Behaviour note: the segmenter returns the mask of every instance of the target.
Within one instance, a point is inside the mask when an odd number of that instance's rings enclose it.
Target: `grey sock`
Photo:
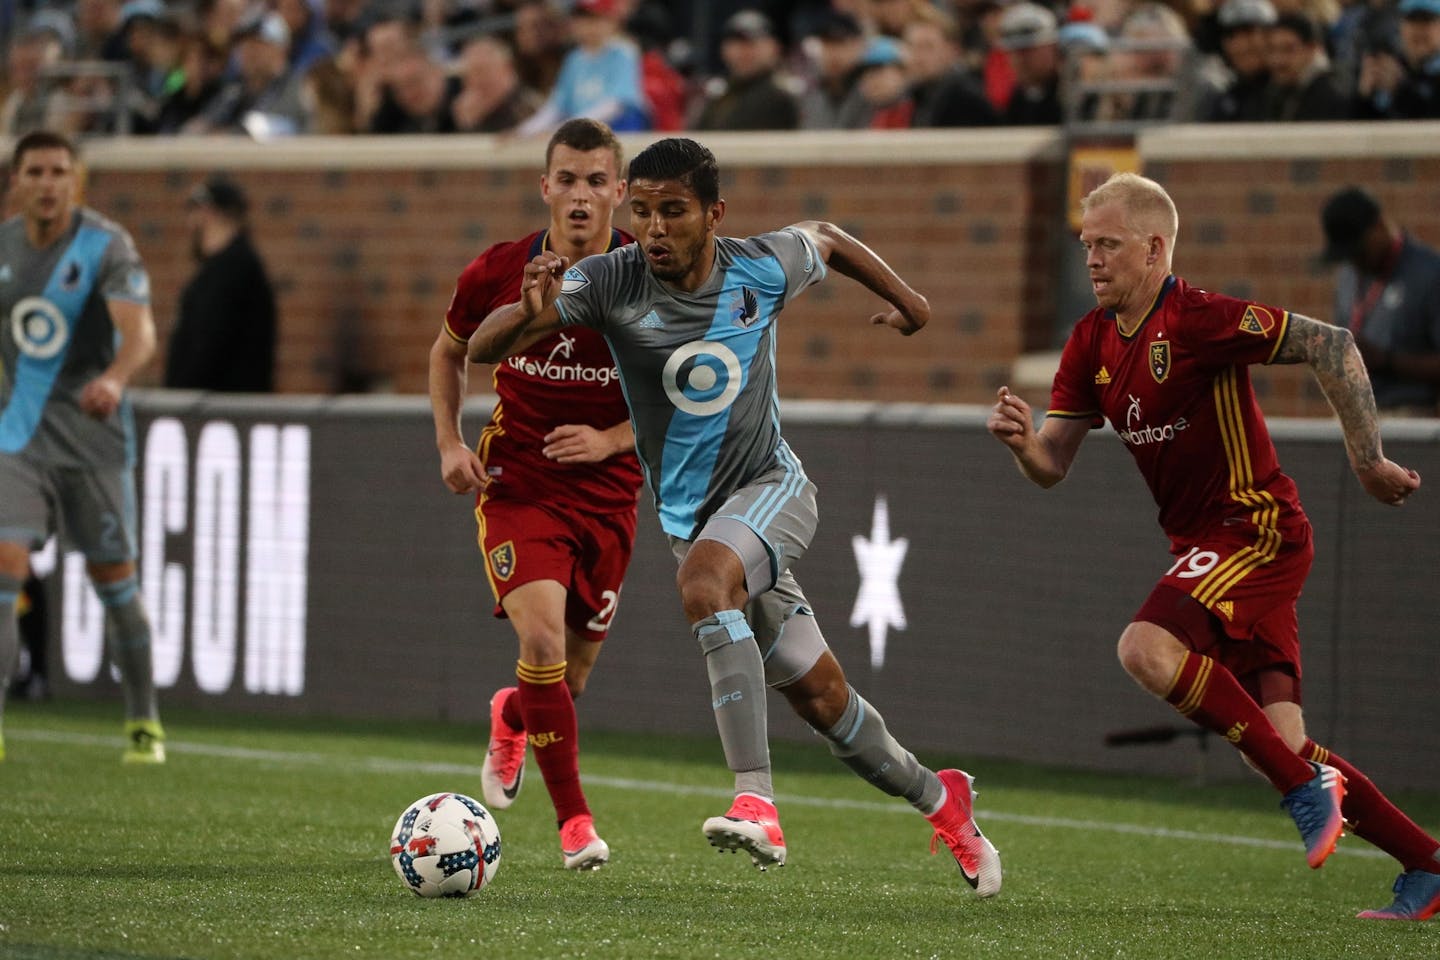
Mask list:
[[[739,610],[725,610],[697,622],[691,629],[705,656],[717,726],[728,766],[735,774],[735,792],[751,792],[773,799],[768,743],[766,690],[763,661],[749,625]]]
[[[17,605],[22,583],[12,577],[0,573],[0,715],[3,715],[6,693],[17,662],[19,646],[19,630],[17,618]]]
[[[830,743],[831,752],[861,777],[888,795],[903,797],[923,813],[932,813],[943,796],[943,786],[933,772],[922,765],[890,735],[881,714],[847,684],[848,701],[838,723],[822,734]]]
[[[137,579],[132,576],[111,583],[94,585],[105,610],[105,633],[112,655],[120,671],[126,719],[159,719],[153,675],[150,625],[140,600]]]

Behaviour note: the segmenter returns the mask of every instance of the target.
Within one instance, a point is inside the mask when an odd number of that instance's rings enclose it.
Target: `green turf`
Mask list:
[[[700,838],[699,821],[725,808],[729,779],[712,740],[588,734],[584,761],[589,797],[614,858],[605,870],[580,876],[562,870],[550,807],[535,769],[517,806],[498,814],[505,850],[494,886],[471,900],[420,901],[401,889],[385,851],[393,821],[410,801],[440,789],[478,794],[479,729],[436,724],[359,724],[167,714],[171,762],[160,768],[122,767],[117,706],[12,704],[6,723],[8,758],[0,767],[0,956],[8,960],[93,960],[97,958],[466,958],[968,958],[1440,958],[1440,922],[1385,924],[1352,919],[1357,910],[1386,903],[1396,867],[1350,837],[1322,871],[1308,871],[1293,828],[1260,782],[1201,787],[1169,781],[1080,774],[975,758],[926,758],[963,762],[980,775],[979,821],[1003,853],[1005,889],[995,901],[976,901],[947,856],[929,856],[927,826],[906,806],[867,789],[815,743],[776,745],[777,786],[792,863],[761,875],[742,856],[718,855]],[[1404,796],[1403,802],[1422,824],[1440,828],[1440,797]]]

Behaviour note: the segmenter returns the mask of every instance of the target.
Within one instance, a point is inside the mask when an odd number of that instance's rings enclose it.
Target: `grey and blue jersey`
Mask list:
[[[563,324],[593,327],[605,336],[616,359],[633,424],[637,449],[665,532],[688,541],[732,492],[776,468],[790,473],[797,488],[806,482],[802,466],[781,438],[775,363],[775,326],[781,309],[804,288],[824,278],[827,269],[810,239],[802,231],[787,229],[746,239],[717,237],[715,268],[702,286],[690,294],[676,289],[653,277],[639,243],[584,259],[566,272],[556,306]]]
[[[106,305],[109,299],[149,304],[149,279],[132,240],[123,228],[88,208],[79,208],[69,231],[49,247],[37,250],[27,240],[23,219],[17,216],[0,223],[0,366],[0,453],[25,453],[53,466],[91,467],[128,465],[133,461],[131,412],[127,402],[107,420],[96,420],[78,406],[83,386],[103,372],[114,359],[118,337]]]

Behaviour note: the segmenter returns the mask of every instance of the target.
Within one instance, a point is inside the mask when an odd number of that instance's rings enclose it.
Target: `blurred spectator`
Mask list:
[[[1267,59],[1270,78],[1264,93],[1262,119],[1273,121],[1323,121],[1344,119],[1350,114],[1349,101],[1337,84],[1325,53],[1318,28],[1308,17],[1298,14],[1283,14],[1266,33]]]
[[[863,5],[868,18],[876,33],[899,40],[903,37],[906,26],[913,21],[935,10],[931,0],[865,0]]]
[[[370,130],[377,115],[399,113],[388,83],[396,63],[419,48],[414,23],[399,14],[387,14],[367,23],[358,40],[348,41],[337,60],[351,78],[355,93],[355,130]]]
[[[1278,19],[1270,0],[1227,0],[1218,10],[1217,19],[1225,74],[1217,89],[1197,105],[1197,119],[1213,122],[1247,122],[1260,120],[1263,114],[1264,91],[1269,80],[1266,45],[1266,32]]]
[[[215,47],[204,35],[195,34],[185,39],[181,59],[182,83],[161,102],[154,124],[155,132],[162,134],[177,134],[211,105],[221,90],[228,57],[228,49]]]
[[[275,10],[284,20],[290,32],[291,39],[288,55],[289,69],[297,75],[302,75],[317,62],[334,55],[336,46],[326,28],[323,0],[273,0]]]
[[[460,89],[461,80],[451,76],[423,50],[416,48],[402,55],[390,68],[385,85],[389,94],[384,105],[371,119],[368,132],[376,134],[431,134],[456,132],[450,106]]]
[[[76,0],[74,7],[74,19],[76,30],[76,41],[74,54],[78,59],[89,60],[122,61],[129,58],[121,27],[122,0]]]
[[[669,51],[676,49],[670,17],[665,8],[652,3],[641,5],[625,26],[641,50],[641,86],[650,119],[650,129],[663,132],[677,132],[684,129],[691,95],[689,82],[671,61]]]
[[[1058,39],[1062,62],[1060,94],[1065,121],[1092,122],[1098,119],[1102,96],[1095,86],[1109,78],[1110,70],[1109,55],[1111,44],[1109,34],[1092,19],[1093,13],[1086,7],[1074,5],[1067,12],[1067,19],[1059,26]]]
[[[806,40],[806,50],[815,71],[813,85],[801,98],[801,126],[806,129],[860,129],[868,126],[871,110],[858,89],[861,59],[866,52],[867,44],[860,23],[852,15],[838,11],[832,11],[818,20],[815,34]]]
[[[242,189],[227,178],[215,176],[194,187],[187,200],[187,218],[192,250],[199,267],[181,291],[178,316],[167,349],[164,385],[171,388],[240,392],[269,392],[273,391],[277,316],[276,299],[265,266],[250,240],[247,223],[248,201]]]
[[[367,23],[365,16],[368,0],[323,0],[322,6],[325,31],[331,42],[337,49],[350,40],[362,37]]]
[[[1400,0],[1399,58],[1385,50],[1374,50],[1363,56],[1357,86],[1360,116],[1390,119],[1440,118],[1440,0]]]
[[[50,30],[33,30],[27,26],[11,41],[6,64],[6,76],[4,97],[0,104],[0,133],[11,136],[16,136],[51,125],[46,98],[41,87],[41,72],[48,66],[58,63],[63,56],[63,47]]]
[[[1112,97],[1107,111],[1113,119],[1146,122],[1188,119],[1196,110],[1186,95],[1199,92],[1188,88],[1188,67],[1193,48],[1185,22],[1173,9],[1158,2],[1141,2],[1126,15],[1120,33],[1120,41],[1134,47],[1117,59],[1116,77],[1136,83],[1138,89]]]
[[[579,116],[605,121],[617,134],[648,129],[649,119],[641,86],[640,54],[636,44],[620,32],[622,13],[618,0],[576,0],[571,17],[571,29],[577,45],[565,57],[554,86],[541,109],[517,129],[523,135],[547,133],[560,123]]]
[[[349,75],[344,71],[338,58],[319,60],[306,72],[302,80],[302,94],[310,120],[309,132],[318,135],[342,135],[356,133],[355,120],[355,91]]]
[[[1006,8],[999,22],[999,45],[1009,56],[1016,79],[1015,91],[1001,116],[1002,123],[1014,126],[1047,125],[1058,124],[1063,120],[1060,96],[1060,59],[1057,18],[1048,8],[1029,2],[1018,2]]]
[[[156,130],[161,106],[165,99],[183,85],[183,44],[180,25],[173,13],[159,0],[128,0],[122,9],[122,32],[125,39],[131,71],[131,100],[126,106],[130,110],[132,130],[141,133],[151,133]]]
[[[910,127],[914,106],[909,94],[908,79],[903,48],[899,42],[886,34],[870,37],[866,50],[860,59],[857,87],[870,112],[869,127],[873,129],[902,129]]]
[[[783,83],[778,74],[782,53],[773,23],[756,9],[738,11],[723,25],[720,52],[727,76],[714,78],[705,85],[703,104],[693,124],[694,130],[790,130],[799,127],[799,103],[797,95]]]
[[[264,12],[243,21],[236,31],[233,46],[237,68],[237,77],[226,83],[211,105],[188,125],[185,132],[216,133],[246,133],[258,139],[302,133],[308,129],[308,112],[305,107],[301,82],[288,67],[290,36],[284,19],[274,12]]]
[[[912,108],[911,127],[958,127],[992,125],[998,122],[998,117],[977,83],[964,69],[961,62],[958,29],[953,19],[939,12],[932,12],[915,19],[904,28],[903,40],[908,52],[908,68]]]
[[[970,38],[966,46],[974,51],[971,57],[974,61],[984,95],[999,115],[1004,112],[1014,94],[1017,81],[1011,56],[1000,44],[1000,25],[1009,0],[971,0],[972,28],[966,33]]]
[[[1351,186],[1332,195],[1322,209],[1321,220],[1325,239],[1324,260],[1341,264],[1336,281],[1335,322],[1350,329],[1368,369],[1378,408],[1394,413],[1427,416],[1440,414],[1440,262],[1440,253],[1410,236],[1385,215],[1377,201],[1365,190]]]
[[[525,0],[514,9],[514,44],[517,68],[523,84],[546,95],[553,89],[567,51],[565,21],[548,0]]]
[[[235,34],[242,24],[258,15],[258,11],[251,11],[248,5],[251,0],[199,0],[197,10],[200,20],[200,29],[214,46],[228,49],[234,41]]]
[[[1399,15],[1396,0],[1353,0],[1344,7],[1338,20],[1328,33],[1335,72],[1344,90],[1353,97],[1356,90],[1363,56],[1377,52],[1389,53],[1399,59]]]
[[[460,89],[449,104],[453,128],[460,132],[483,133],[498,133],[512,130],[539,109],[544,99],[537,92],[522,85],[516,70],[513,51],[503,39],[492,35],[482,34],[467,41],[460,55]]]

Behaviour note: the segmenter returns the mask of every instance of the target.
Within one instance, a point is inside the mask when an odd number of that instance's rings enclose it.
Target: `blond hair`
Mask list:
[[[1166,239],[1167,250],[1173,251],[1178,232],[1179,218],[1175,204],[1164,188],[1158,182],[1134,173],[1115,173],[1081,200],[1082,214],[1105,204],[1118,203],[1124,208],[1126,225],[1138,233],[1159,235]]]

